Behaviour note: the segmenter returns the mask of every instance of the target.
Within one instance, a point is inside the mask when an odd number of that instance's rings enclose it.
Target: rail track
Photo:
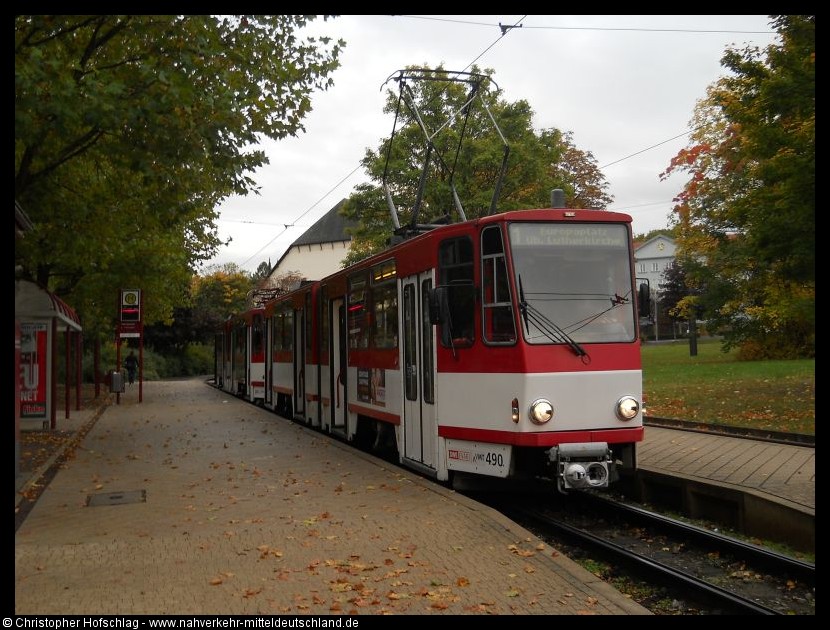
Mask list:
[[[560,544],[563,539],[576,547],[566,550],[570,557],[577,551],[601,559],[647,583],[666,590],[673,601],[686,601],[683,612],[703,614],[815,614],[815,565],[711,530],[600,496],[582,494],[569,499],[563,509],[539,507],[528,508],[525,496],[520,504],[513,501],[494,506],[543,537]]]
[[[790,433],[774,431],[730,426],[676,419],[647,416],[643,419],[646,426],[651,426],[736,437],[746,438],[760,441],[764,441],[796,446],[815,447],[815,436],[811,435]]]

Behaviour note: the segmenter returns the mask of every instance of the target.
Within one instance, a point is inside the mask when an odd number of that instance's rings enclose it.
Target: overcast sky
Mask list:
[[[494,78],[507,101],[527,100],[534,112],[534,127],[572,131],[576,147],[592,153],[610,185],[608,191],[616,200],[607,208],[632,215],[636,234],[667,226],[673,198],[686,182],[681,172],[660,183],[659,175],[688,140],[687,132],[696,101],[704,97],[707,86],[726,73],[719,62],[727,46],[743,48],[746,44],[764,47],[776,41],[767,16],[551,16],[491,15],[487,16],[343,16],[314,22],[310,30],[346,41],[339,68],[333,73],[334,87],[312,95],[313,110],[304,121],[306,131],[295,138],[263,144],[271,163],[253,173],[261,194],[227,199],[220,208],[219,233],[222,240],[232,239],[208,265],[234,262],[250,272],[269,259],[272,265],[305,230],[367,178],[359,164],[367,147],[377,148],[380,139],[391,134],[394,116],[382,113],[386,93],[380,87],[394,72],[409,65],[430,66],[444,65],[445,70],[465,70],[472,62],[495,71]],[[501,37],[500,25],[522,24]]]

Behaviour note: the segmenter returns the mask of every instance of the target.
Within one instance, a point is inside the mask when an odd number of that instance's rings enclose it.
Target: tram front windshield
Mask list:
[[[534,222],[514,222],[509,225],[509,237],[522,324],[523,333],[528,343],[535,344],[565,343],[569,340],[578,343],[633,342],[636,334],[628,232],[624,224],[558,224]]]

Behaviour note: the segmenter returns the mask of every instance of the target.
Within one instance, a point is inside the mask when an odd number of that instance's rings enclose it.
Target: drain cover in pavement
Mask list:
[[[88,507],[115,505],[143,502],[146,501],[146,490],[135,490],[137,491],[118,492],[104,493],[92,495],[88,495],[87,502]]]

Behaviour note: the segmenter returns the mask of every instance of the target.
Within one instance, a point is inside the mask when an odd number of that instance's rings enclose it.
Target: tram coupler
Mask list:
[[[548,457],[551,465],[555,466],[558,490],[563,493],[570,489],[582,489],[607,488],[615,472],[611,450],[606,442],[592,442],[588,443],[566,443],[555,446],[548,450]]]

